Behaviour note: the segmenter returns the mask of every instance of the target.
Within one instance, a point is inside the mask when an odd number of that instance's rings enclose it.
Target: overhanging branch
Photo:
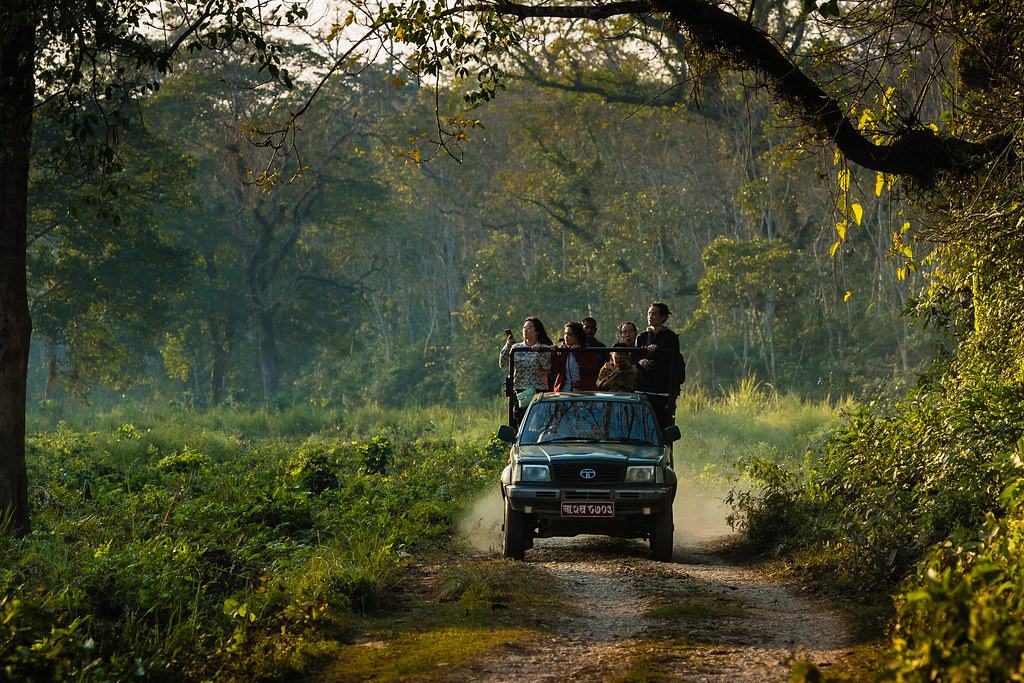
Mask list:
[[[651,0],[647,2],[618,2],[601,5],[526,5],[509,2],[499,2],[490,7],[497,13],[518,18],[573,18],[597,21],[625,14],[665,14],[706,50],[727,56],[739,66],[762,73],[776,98],[791,105],[805,123],[829,140],[852,162],[866,168],[887,173],[911,177],[928,185],[943,173],[959,175],[973,171],[1004,153],[1011,139],[1010,135],[999,135],[977,142],[954,137],[944,137],[927,128],[910,129],[898,133],[893,141],[879,145],[861,133],[849,119],[839,101],[801,70],[763,31],[738,17],[704,0]]]

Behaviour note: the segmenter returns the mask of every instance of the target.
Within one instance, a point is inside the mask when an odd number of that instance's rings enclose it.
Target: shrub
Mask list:
[[[971,540],[953,539],[935,546],[905,583],[906,590],[897,599],[898,615],[893,638],[896,659],[889,672],[891,676],[902,679],[938,680],[1003,681],[1011,677],[1011,671],[1019,674],[1024,656],[1024,557],[1020,554],[1024,544],[1024,506],[1020,503],[1020,481],[1009,489],[1011,515],[1001,519],[989,515],[979,537]]]

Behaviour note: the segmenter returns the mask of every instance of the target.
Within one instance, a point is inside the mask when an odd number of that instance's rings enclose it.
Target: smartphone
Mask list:
[[[507,337],[512,337],[513,335],[511,329],[506,329],[505,328],[504,333]]]

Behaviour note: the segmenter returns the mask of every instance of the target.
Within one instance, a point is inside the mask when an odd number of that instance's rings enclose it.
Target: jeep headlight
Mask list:
[[[550,476],[549,467],[546,465],[526,464],[518,465],[518,474],[517,481],[524,482],[545,482],[550,481]]]
[[[625,482],[630,483],[659,483],[662,478],[660,468],[649,465],[647,466],[633,466],[627,467],[625,477]]]

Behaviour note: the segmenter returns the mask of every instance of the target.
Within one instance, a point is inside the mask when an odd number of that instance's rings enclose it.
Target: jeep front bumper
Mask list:
[[[615,518],[638,517],[655,515],[670,511],[675,492],[675,485],[632,486],[628,487],[609,486],[605,487],[574,487],[544,486],[518,483],[505,486],[504,493],[512,509],[522,513],[545,517],[561,518],[561,506],[563,502],[587,502],[591,501],[612,502],[615,506]]]

